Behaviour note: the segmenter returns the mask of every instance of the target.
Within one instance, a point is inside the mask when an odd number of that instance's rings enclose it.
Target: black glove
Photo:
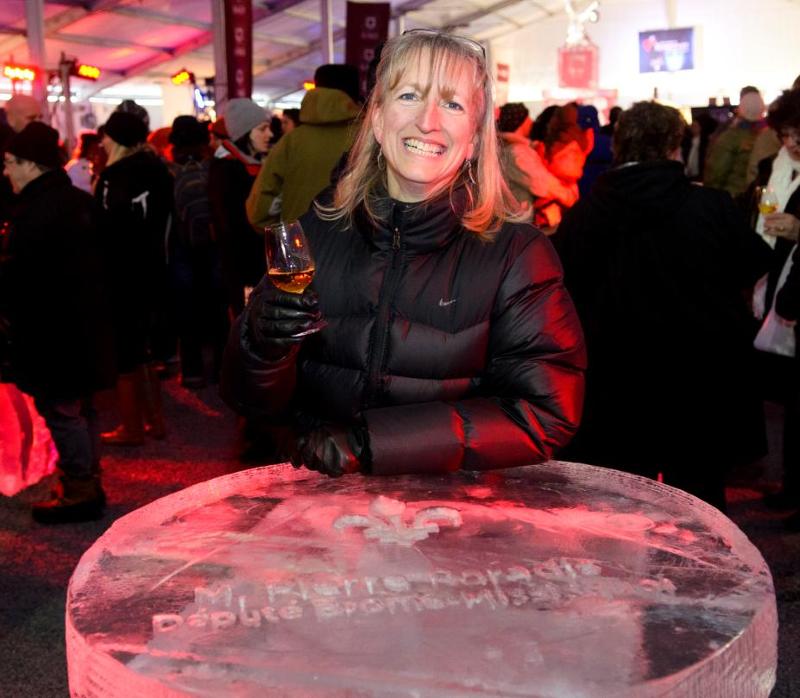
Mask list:
[[[268,361],[276,361],[288,355],[293,347],[299,345],[305,337],[296,335],[306,331],[320,321],[321,317],[318,305],[318,295],[307,288],[302,294],[295,294],[282,291],[265,280],[253,293],[245,310],[246,332],[245,336],[253,353]]]
[[[366,462],[367,444],[367,434],[365,429],[348,429],[332,426],[324,426],[308,433],[298,439],[296,451],[291,456],[292,463],[296,468],[304,464],[308,469],[317,471],[333,477],[339,477],[345,474],[369,471]]]

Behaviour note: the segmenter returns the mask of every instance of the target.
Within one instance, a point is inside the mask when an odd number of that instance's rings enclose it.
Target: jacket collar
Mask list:
[[[245,167],[250,175],[254,176],[258,174],[261,167],[261,163],[253,157],[241,151],[234,143],[229,140],[224,140],[220,147],[225,149],[225,154],[219,154],[219,149],[216,157],[220,159],[239,160]]]
[[[416,203],[408,203],[395,200],[389,197],[385,190],[376,194],[374,208],[380,219],[376,224],[368,224],[361,229],[372,231],[372,243],[380,249],[392,248],[395,238],[395,229],[400,232],[400,247],[407,253],[421,254],[444,247],[457,237],[465,233],[461,223],[461,218],[466,208],[467,194],[465,187],[459,186],[452,193],[448,190],[428,201]],[[365,222],[366,216],[361,209],[358,214],[360,226]]]
[[[658,216],[666,216],[680,206],[690,193],[693,186],[684,174],[682,163],[670,160],[661,160],[628,164],[615,167],[599,176],[592,187],[590,199],[594,206],[616,220],[620,221],[629,220],[639,221],[643,211]]]
[[[62,168],[57,168],[46,172],[27,184],[16,197],[16,203],[20,205],[26,204],[33,199],[36,200],[47,192],[55,188],[59,188],[65,185],[72,185],[69,177]]]

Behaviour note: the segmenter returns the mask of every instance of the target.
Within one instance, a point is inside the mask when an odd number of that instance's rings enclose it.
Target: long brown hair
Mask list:
[[[499,161],[497,137],[493,111],[492,84],[482,47],[471,40],[441,32],[412,30],[387,42],[382,52],[376,75],[376,82],[344,171],[337,185],[331,207],[315,204],[319,216],[325,220],[343,220],[348,227],[352,222],[354,213],[360,205],[374,222],[381,219],[374,206],[377,192],[386,189],[386,172],[381,163],[381,147],[375,139],[372,124],[375,113],[384,106],[387,97],[400,81],[409,65],[428,59],[431,79],[436,75],[455,75],[461,70],[470,70],[473,76],[476,142],[472,161],[466,162],[449,184],[450,194],[463,183],[467,192],[467,206],[460,221],[464,227],[484,239],[490,239],[505,220],[522,221],[526,217],[505,183]]]

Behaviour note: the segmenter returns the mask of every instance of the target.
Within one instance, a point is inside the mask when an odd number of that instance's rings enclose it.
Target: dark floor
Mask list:
[[[101,522],[49,528],[31,522],[27,503],[42,491],[27,491],[13,498],[0,499],[0,696],[46,698],[68,696],[63,623],[66,585],[81,555],[113,520],[157,498],[186,486],[242,468],[234,456],[235,417],[220,402],[213,386],[194,392],[181,389],[175,379],[165,382],[169,438],[160,442],[152,441],[142,448],[110,451],[104,461],[104,480],[109,499],[109,511]],[[772,457],[747,473],[737,473],[728,492],[731,516],[749,536],[768,561],[775,581],[780,622],[778,682],[773,694],[774,698],[800,697],[800,565],[800,534],[786,534],[781,527],[782,515],[767,511],[760,500],[762,491],[777,487],[777,464]],[[773,451],[781,416],[779,408],[768,405]],[[107,428],[114,413],[107,395],[101,402]]]

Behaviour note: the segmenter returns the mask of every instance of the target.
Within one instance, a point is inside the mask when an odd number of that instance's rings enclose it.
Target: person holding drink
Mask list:
[[[770,107],[767,119],[770,126],[779,136],[782,146],[775,156],[763,159],[758,165],[758,175],[746,195],[754,228],[774,250],[773,260],[768,274],[759,282],[754,295],[754,312],[763,321],[761,337],[765,336],[768,322],[782,324],[780,307],[773,309],[783,283],[792,273],[792,258],[797,258],[796,250],[800,228],[800,88],[784,92]],[[783,453],[783,480],[781,490],[764,497],[768,506],[778,509],[796,509],[800,504],[800,444],[797,426],[800,421],[800,405],[797,397],[799,381],[796,358],[780,352],[765,342],[757,342],[761,378],[764,397],[784,404]],[[784,338],[792,335],[790,328],[786,328]]]
[[[261,281],[232,330],[224,362],[222,395],[241,414],[268,417],[274,426],[290,426],[287,453],[293,463],[334,476],[357,472],[376,474],[431,473],[511,467],[544,461],[576,431],[582,407],[585,355],[582,333],[553,248],[544,235],[526,222],[503,180],[498,157],[489,72],[482,46],[466,38],[428,30],[412,30],[386,43],[377,72],[377,82],[344,171],[335,188],[324,192],[297,224],[266,230],[271,277]],[[294,288],[271,282],[281,271],[294,273]],[[276,255],[274,239],[283,233],[291,254]],[[311,249],[314,258],[287,263],[281,260]],[[314,275],[310,286],[300,293],[300,285]]]

